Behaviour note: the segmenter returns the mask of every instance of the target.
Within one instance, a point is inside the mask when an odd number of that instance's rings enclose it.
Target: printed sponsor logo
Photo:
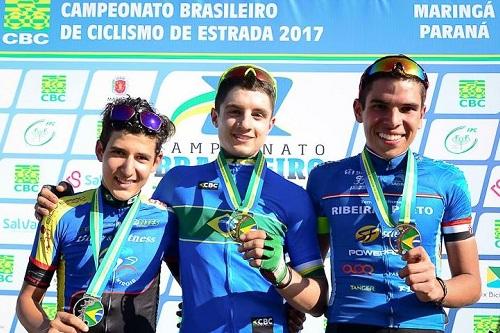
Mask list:
[[[127,89],[127,80],[123,77],[116,77],[112,82],[112,90],[115,95],[122,95],[126,93]]]
[[[375,287],[371,285],[355,285],[351,284],[350,287],[351,290],[354,291],[360,291],[371,292],[375,292]]]
[[[17,192],[39,192],[40,165],[23,165],[19,164],[15,166],[15,176],[14,183],[15,181],[14,190]]]
[[[130,235],[129,234],[128,241],[128,242],[139,243],[153,243],[156,241],[156,237],[150,236],[149,236]]]
[[[460,106],[465,108],[470,107],[485,107],[486,93],[486,85],[485,80],[459,80],[459,102]]]
[[[65,102],[66,98],[67,80],[66,75],[42,75],[41,88],[41,100],[45,102]]]
[[[474,326],[473,333],[495,333],[499,332],[500,324],[500,316],[496,315],[480,315],[474,314],[473,319],[473,328]]]
[[[219,188],[219,184],[214,182],[199,182],[198,185],[198,189],[215,190],[217,190]]]
[[[82,185],[86,187],[92,187],[99,186],[101,182],[101,178],[102,177],[89,174],[83,174],[82,171],[78,170],[74,170],[69,173],[65,180],[70,183],[73,187],[75,189],[76,189],[82,186]]]
[[[375,225],[368,225],[360,228],[356,231],[355,236],[356,240],[364,244],[373,242],[374,241],[379,237],[380,233],[380,229]],[[367,207],[369,206],[364,206]]]
[[[500,248],[500,220],[495,220],[494,223],[494,230],[495,246],[498,248]]]
[[[50,0],[5,0],[5,7],[3,27],[6,32],[2,37],[2,43],[12,45],[28,45],[32,44],[43,45],[49,43],[49,36],[46,32],[50,26]]]
[[[160,224],[159,220],[157,219],[135,219],[133,225],[139,227],[143,227],[156,226]]]
[[[12,255],[0,255],[0,283],[12,283],[13,281],[14,265],[14,256]]]
[[[116,282],[122,286],[128,287],[135,283],[140,277],[138,272],[135,266],[139,259],[134,256],[128,256],[124,258],[118,258],[116,268],[115,266],[116,278]],[[125,249],[124,248],[125,252],[130,252],[130,249]]]
[[[374,268],[372,265],[368,264],[344,264],[342,267],[342,272],[349,275],[370,275],[374,272]]]
[[[33,231],[37,229],[38,223],[36,220],[29,219],[13,218],[14,219],[8,218],[4,218],[2,222],[2,226],[4,230],[15,231]]]
[[[477,128],[473,127],[464,126],[460,126],[455,128],[449,132],[445,139],[445,147],[448,152],[455,154],[461,154],[466,152],[470,150],[475,147],[478,142]]]
[[[410,286],[404,285],[399,285],[399,291],[402,292],[410,293],[412,292]]]
[[[252,333],[272,333],[273,331],[273,327],[274,323],[272,317],[254,317],[250,320],[252,320]]]
[[[24,134],[24,139],[26,143],[31,146],[42,146],[48,143],[54,138],[55,134],[55,121],[48,121],[44,119],[36,121],[28,126]]]
[[[397,255],[397,254],[394,250],[390,249],[379,250],[365,249],[349,249],[348,251],[348,255],[351,256],[361,257],[368,256],[372,256],[379,257],[387,255]]]
[[[496,267],[490,266],[487,269],[487,287],[490,288],[500,288],[500,267]]]
[[[497,181],[489,188],[495,193],[496,196],[500,197],[500,179],[495,180]]]

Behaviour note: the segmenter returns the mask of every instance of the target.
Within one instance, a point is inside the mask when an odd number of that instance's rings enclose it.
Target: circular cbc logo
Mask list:
[[[31,146],[41,146],[47,143],[52,140],[55,135],[55,121],[47,121],[44,119],[36,121],[29,126],[27,128],[24,134],[24,138],[26,143]]]
[[[466,152],[472,149],[476,145],[478,141],[477,134],[477,128],[465,126],[460,126],[455,128],[449,132],[445,139],[445,147],[450,153],[457,154],[461,154]]]

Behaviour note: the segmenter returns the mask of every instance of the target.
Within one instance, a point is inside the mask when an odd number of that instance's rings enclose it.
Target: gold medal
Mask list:
[[[412,224],[398,224],[393,230],[390,235],[389,240],[391,248],[398,254],[402,255],[421,244],[421,237],[420,233],[416,227]]]
[[[251,229],[253,229],[256,223],[253,217],[249,214],[242,213],[238,213],[231,216],[229,224],[230,228],[228,232],[229,236],[235,241],[240,242],[240,236],[245,233]]]

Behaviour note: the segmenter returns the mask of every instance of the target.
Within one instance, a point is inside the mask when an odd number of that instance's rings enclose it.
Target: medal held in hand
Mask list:
[[[75,305],[73,311],[74,315],[81,319],[87,326],[92,327],[98,324],[103,319],[104,315],[104,308],[101,302],[98,298],[88,295],[84,295]]]
[[[254,227],[256,223],[253,217],[249,214],[242,213],[238,213],[230,217],[231,222],[230,225],[231,229],[229,230],[229,234],[231,238],[235,241],[240,242],[240,236],[246,232]]]
[[[421,237],[420,233],[416,227],[412,224],[398,224],[391,233],[389,240],[391,248],[398,254],[403,255],[410,250],[415,247],[419,246],[421,242]]]

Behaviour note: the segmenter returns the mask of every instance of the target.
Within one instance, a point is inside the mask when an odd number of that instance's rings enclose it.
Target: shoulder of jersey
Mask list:
[[[162,210],[168,210],[168,208],[167,204],[159,200],[147,198],[141,198],[143,201],[144,202],[146,203]]]
[[[54,223],[58,220],[69,211],[74,208],[81,205],[86,204],[91,202],[95,189],[84,191],[79,193],[68,196],[62,197],[64,198],[59,199],[58,203],[56,207],[46,218],[46,223]]]
[[[337,167],[346,162],[347,162],[353,158],[354,157],[346,157],[346,158],[339,160],[326,161],[319,164],[315,166],[312,170],[318,169],[321,168],[328,168]]]
[[[438,171],[444,172],[448,172],[452,174],[462,175],[463,173],[457,166],[448,162],[442,160],[434,159],[420,155],[416,154],[416,159],[417,163],[422,163],[421,165],[424,167],[435,168],[437,172]]]

